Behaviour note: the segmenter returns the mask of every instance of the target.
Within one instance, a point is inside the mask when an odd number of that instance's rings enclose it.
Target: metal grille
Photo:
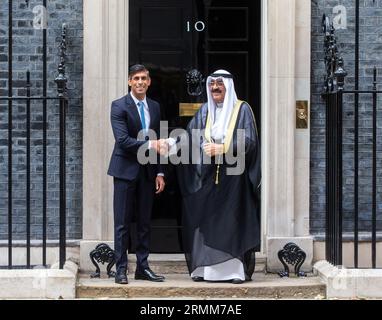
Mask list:
[[[377,152],[378,138],[377,134],[378,108],[378,97],[382,92],[377,90],[377,67],[373,71],[373,81],[370,85],[372,90],[359,90],[359,1],[356,1],[356,19],[355,90],[345,90],[344,86],[347,74],[344,68],[344,62],[340,55],[335,34],[335,30],[328,17],[323,16],[323,30],[325,34],[325,62],[327,71],[323,96],[326,102],[326,259],[334,265],[343,265],[343,240],[344,236],[343,227],[344,212],[343,207],[344,189],[344,178],[350,178],[345,176],[343,159],[344,151],[344,125],[343,121],[345,101],[349,109],[349,102],[354,102],[354,122],[352,130],[354,134],[352,147],[354,159],[354,189],[351,196],[354,200],[353,214],[354,228],[351,238],[354,242],[354,267],[359,268],[359,254],[360,238],[359,233],[360,189],[359,181],[360,169],[364,169],[360,160],[360,149],[359,130],[370,130],[371,150],[368,150],[369,158],[365,160],[365,151],[362,155],[364,161],[371,162],[371,181],[367,182],[371,185],[371,222],[367,232],[371,237],[371,249],[370,256],[372,268],[382,267],[377,265],[377,177]],[[370,127],[366,121],[360,121],[360,113],[370,113],[372,118]],[[359,96],[364,95],[369,102],[365,104],[364,110],[360,109]],[[366,146],[362,146],[364,150]]]
[[[47,267],[47,228],[48,224],[47,209],[49,187],[48,178],[48,126],[49,122],[48,115],[50,110],[54,110],[59,119],[58,139],[59,161],[59,211],[57,219],[59,220],[59,267],[63,268],[66,258],[66,126],[66,112],[68,107],[67,86],[67,81],[65,73],[66,53],[67,42],[66,41],[67,29],[65,23],[62,27],[62,31],[60,47],[60,62],[58,66],[58,75],[55,79],[57,86],[57,96],[51,97],[47,95],[48,84],[47,65],[47,31],[45,27],[42,31],[42,95],[36,96],[31,96],[31,88],[32,84],[30,71],[26,70],[25,96],[14,96],[13,61],[12,57],[13,47],[13,1],[9,0],[8,19],[8,79],[7,96],[0,96],[1,108],[7,108],[8,117],[7,122],[7,137],[0,137],[8,140],[7,148],[8,166],[7,182],[8,204],[7,220],[8,228],[8,263],[7,268],[11,269],[21,267],[13,264],[13,251],[14,245],[13,232],[15,209],[14,202],[15,194],[13,176],[15,172],[15,157],[14,142],[15,132],[14,117],[23,118],[25,122],[24,132],[25,138],[25,178],[26,182],[25,195],[17,194],[18,204],[25,208],[25,215],[24,219],[26,228],[26,259],[24,267],[31,268],[31,210],[33,209],[31,195],[32,185],[30,176],[37,173],[31,171],[31,126],[32,106],[39,106],[42,111],[41,127],[33,128],[41,131],[42,146],[41,157],[41,186],[42,246],[41,264]],[[42,0],[42,5],[45,9],[48,1]]]

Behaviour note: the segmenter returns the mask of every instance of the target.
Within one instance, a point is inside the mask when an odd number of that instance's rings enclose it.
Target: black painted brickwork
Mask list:
[[[311,109],[311,151],[310,202],[311,232],[315,234],[324,232],[325,202],[325,106],[320,94],[323,88],[324,68],[323,57],[323,35],[321,27],[321,20],[324,13],[333,19],[333,6],[344,5],[347,10],[347,30],[337,30],[338,45],[345,62],[345,68],[348,73],[345,84],[345,89],[354,90],[355,26],[355,0],[330,1],[326,0],[312,1],[312,31],[311,38],[312,42]],[[382,84],[382,0],[360,0],[360,89],[367,90],[372,89],[372,77],[373,67],[377,66],[379,75],[378,80]],[[371,172],[372,162],[372,101],[370,96],[360,96],[359,116],[360,129],[359,135],[360,167],[359,173],[360,193],[360,213],[359,226],[361,231],[371,230],[372,186]],[[354,201],[353,197],[354,183],[354,96],[346,96],[344,106],[344,193],[344,231],[353,231]],[[378,101],[379,108],[378,127],[378,196],[377,200],[378,216],[378,229],[382,229],[382,118],[382,96]]]
[[[67,117],[67,238],[79,240],[82,236],[82,115],[83,23],[82,0],[47,0],[48,21],[48,96],[57,95],[54,79],[57,74],[58,56],[62,22],[68,26],[67,67],[69,106]],[[32,9],[43,4],[41,0],[29,1],[29,6],[22,0],[13,0],[13,96],[24,96],[26,92],[24,88],[27,68],[31,71],[32,87],[32,96],[42,95],[42,31],[33,27],[34,14]],[[25,197],[26,183],[26,171],[25,104],[15,103],[13,109],[13,147],[14,151],[13,168],[13,239],[25,239],[26,221]],[[58,237],[59,193],[59,155],[58,140],[59,134],[58,107],[50,102],[48,108],[48,239],[54,239]],[[32,210],[31,227],[32,239],[41,239],[42,235],[42,132],[42,103],[33,103],[32,108],[31,176],[32,182],[31,192],[32,202]],[[0,105],[0,240],[7,239],[8,191],[7,185],[8,163],[8,106],[3,101]],[[0,0],[0,95],[8,95],[8,1]]]

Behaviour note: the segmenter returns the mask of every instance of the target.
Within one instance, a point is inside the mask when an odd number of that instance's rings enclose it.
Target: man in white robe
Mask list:
[[[235,285],[251,280],[255,263],[255,253],[260,243],[259,199],[260,179],[260,149],[255,119],[251,108],[246,102],[238,100],[231,74],[224,70],[218,70],[208,77],[207,84],[208,103],[204,103],[186,128],[190,137],[189,142],[193,151],[201,152],[201,159],[206,156],[211,160],[177,166],[177,174],[183,198],[183,241],[186,259],[190,274],[194,281],[232,281]],[[229,169],[238,164],[232,164],[227,157],[236,153],[236,157],[241,157],[244,166],[239,174],[229,174]],[[203,140],[192,136],[194,130],[203,130]]]

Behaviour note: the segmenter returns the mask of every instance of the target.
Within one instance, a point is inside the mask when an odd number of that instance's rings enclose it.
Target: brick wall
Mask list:
[[[62,22],[67,24],[67,67],[69,106],[67,117],[67,238],[79,240],[82,236],[82,77],[83,61],[82,57],[83,27],[82,0],[47,0],[48,72],[48,96],[56,96],[56,85],[53,80],[57,74],[58,56]],[[13,1],[13,95],[18,96],[25,96],[25,73],[28,68],[31,72],[32,86],[32,96],[42,95],[42,30],[35,29],[33,25],[35,7],[42,4],[41,0],[29,1],[29,7],[24,0]],[[13,116],[13,239],[25,239],[26,222],[25,196],[26,190],[26,171],[25,104],[14,103]],[[42,103],[33,103],[31,107],[32,118],[31,131],[31,178],[32,182],[31,191],[31,230],[33,239],[41,239],[42,229]],[[59,194],[59,155],[58,139],[59,135],[58,108],[54,103],[48,102],[48,109],[48,223],[48,238],[54,239],[58,236]],[[6,103],[0,102],[0,240],[7,238],[8,232],[7,218],[8,208],[8,108]],[[0,96],[8,96],[8,1],[0,1]]]
[[[312,70],[311,87],[312,91],[311,104],[311,180],[310,199],[311,233],[324,233],[325,202],[325,106],[320,96],[323,86],[324,71],[323,54],[323,35],[321,27],[322,14],[326,14],[332,19],[337,15],[333,13],[333,8],[338,5],[343,5],[347,10],[347,29],[337,29],[338,46],[345,63],[345,68],[348,73],[345,84],[345,89],[354,90],[355,14],[355,0],[330,1],[326,0],[312,1],[312,32],[311,36],[312,44]],[[379,75],[382,75],[382,0],[360,0],[360,89],[368,90],[372,89],[372,77],[373,67],[377,65]],[[360,96],[359,121],[360,129],[359,134],[360,168],[359,166],[360,217],[359,221],[361,230],[370,230],[371,222],[372,192],[371,188],[372,146],[372,101],[370,97]],[[344,155],[344,228],[348,231],[353,229],[354,201],[352,196],[354,189],[354,97],[346,96],[344,106]],[[379,114],[378,125],[378,175],[378,210],[381,211],[382,171],[381,160],[382,118]],[[381,230],[382,215],[378,213],[378,226]],[[382,98],[379,98],[379,107],[380,113]],[[382,76],[379,76],[379,83],[382,83]]]

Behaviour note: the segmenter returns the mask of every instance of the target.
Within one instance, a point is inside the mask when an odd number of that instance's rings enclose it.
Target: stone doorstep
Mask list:
[[[150,261],[150,267],[155,273],[164,274],[188,274],[188,269],[185,261],[174,262],[164,261]],[[266,267],[265,263],[261,264],[257,263],[255,267],[255,271],[256,273],[260,272],[264,273]],[[128,266],[129,274],[135,274],[136,264],[135,262],[130,262]]]
[[[188,271],[185,259],[183,254],[150,254],[149,259],[149,264],[151,269],[155,272],[161,274],[188,274]],[[262,256],[258,256],[256,260],[255,272],[265,272],[266,264],[266,258]],[[129,260],[128,269],[130,274],[134,274],[136,266],[136,256],[132,254],[128,254],[128,259]],[[101,264],[100,267],[101,273],[106,273],[106,265]],[[93,267],[92,271],[80,271],[84,274],[89,274],[95,271],[95,268]],[[115,267],[112,268],[115,270]]]
[[[100,279],[90,279],[81,275],[78,280],[76,290],[76,297],[85,299],[152,298],[182,298],[182,297],[211,299],[216,298],[230,298],[267,299],[325,299],[325,286],[318,277],[312,276],[304,278],[296,278],[294,277],[281,279],[278,275],[258,273],[254,275],[254,281],[246,282],[241,285],[236,285],[229,283],[201,282],[193,282],[188,275],[180,274],[166,274],[166,281],[162,283],[134,280],[134,276],[129,276],[129,285],[118,285],[114,283],[114,279],[109,279],[104,277]]]

